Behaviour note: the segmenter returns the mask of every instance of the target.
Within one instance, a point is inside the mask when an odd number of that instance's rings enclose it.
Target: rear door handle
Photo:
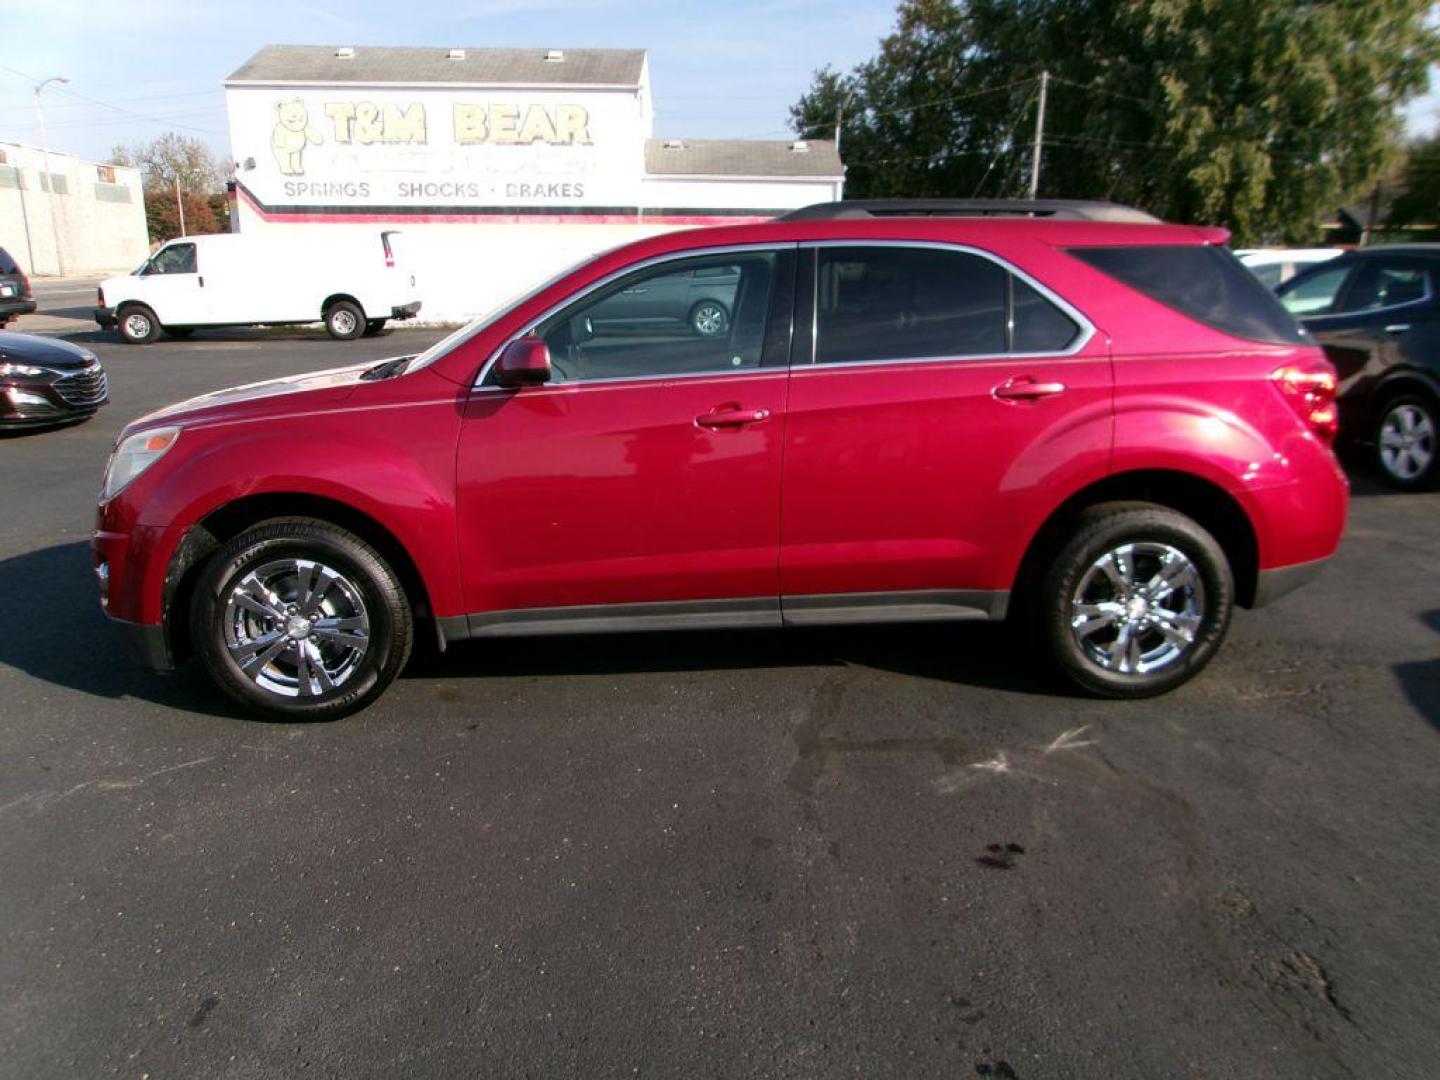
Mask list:
[[[1063,393],[1068,389],[1065,383],[1057,382],[1038,382],[1027,375],[1011,379],[993,388],[992,394],[996,399],[1004,401],[1025,401],[1054,396]]]
[[[695,419],[696,425],[707,428],[732,428],[762,422],[768,419],[771,414],[770,410],[762,408],[749,410],[731,409],[716,409]]]

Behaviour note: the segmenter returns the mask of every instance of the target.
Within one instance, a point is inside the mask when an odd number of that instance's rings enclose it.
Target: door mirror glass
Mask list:
[[[552,372],[549,350],[545,342],[537,337],[523,337],[512,342],[503,349],[496,364],[498,386],[509,388],[517,388],[544,384],[550,380]]]

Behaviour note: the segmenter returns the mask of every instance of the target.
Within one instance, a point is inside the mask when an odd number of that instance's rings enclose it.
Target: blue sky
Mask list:
[[[464,46],[635,47],[649,49],[658,136],[785,138],[788,106],[807,88],[812,71],[828,63],[844,70],[870,55],[894,22],[892,0],[672,0],[661,2],[598,0],[295,0],[242,0],[223,4],[207,0],[0,0],[0,64],[38,78],[66,75],[71,83],[46,90],[46,117],[51,147],[103,161],[115,143],[149,139],[171,129],[205,138],[223,157],[228,143],[221,81],[260,46],[271,43]],[[35,143],[37,138],[30,83],[0,68],[0,140]],[[1411,130],[1428,133],[1440,120],[1440,98],[1433,94],[1411,105]]]
[[[601,47],[648,48],[658,136],[785,138],[788,106],[808,87],[811,72],[827,63],[847,68],[869,56],[894,23],[891,0],[682,0],[618,3],[613,0],[433,0],[242,0],[223,4],[192,0],[0,0],[0,64],[38,78],[67,75],[70,84],[45,90],[45,115],[51,148],[103,160],[115,143],[148,139],[171,129],[204,138],[223,155],[228,144],[221,81],[256,50],[269,43],[377,45]],[[30,84],[0,68],[0,140],[38,142]],[[67,94],[66,89],[115,107],[107,109]]]

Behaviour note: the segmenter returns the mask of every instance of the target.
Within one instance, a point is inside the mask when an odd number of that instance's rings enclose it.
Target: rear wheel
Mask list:
[[[387,323],[387,319],[370,319],[365,322],[364,336],[369,337],[378,336],[384,329]]]
[[[343,300],[334,302],[325,309],[324,318],[326,329],[330,336],[337,340],[350,340],[360,337],[365,330],[366,322],[362,309],[352,301]]]
[[[291,720],[334,719],[360,710],[376,699],[401,671],[413,643],[413,622],[409,602],[394,572],[379,553],[350,532],[321,521],[293,517],[262,523],[236,536],[212,557],[199,579],[191,612],[191,636],[206,671],[220,689],[254,713]]]
[[[146,344],[155,341],[161,332],[161,326],[153,311],[144,305],[135,304],[121,307],[117,314],[117,327],[122,338],[127,342],[133,344]]]
[[[1082,513],[1072,539],[1054,557],[1040,592],[1039,625],[1053,660],[1067,677],[1092,693],[1115,698],[1143,698],[1166,692],[1188,681],[1212,659],[1228,629],[1233,611],[1234,587],[1229,563],[1215,539],[1192,519],[1171,510],[1145,503],[1114,503],[1095,506]]]
[[[1433,486],[1440,474],[1440,428],[1435,403],[1425,396],[1411,393],[1399,396],[1387,402],[1380,411],[1374,435],[1376,465],[1387,482],[1398,489],[1409,491],[1423,490]]]

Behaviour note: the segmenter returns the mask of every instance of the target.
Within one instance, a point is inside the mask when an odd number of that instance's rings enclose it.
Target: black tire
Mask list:
[[[379,336],[384,330],[387,324],[387,319],[370,319],[365,322],[364,336],[369,337]]]
[[[346,300],[339,300],[331,303],[324,311],[323,318],[327,332],[334,340],[353,340],[362,336],[367,325],[363,310],[356,303]]]
[[[1110,698],[1143,698],[1165,693],[1197,675],[1214,656],[1229,629],[1234,607],[1233,575],[1226,556],[1214,538],[1196,522],[1180,513],[1148,503],[1110,503],[1093,506],[1079,515],[1071,539],[1056,552],[1035,599],[1039,636],[1061,673],[1087,691]],[[1145,586],[1160,580],[1154,573],[1173,551],[1186,561],[1171,564],[1189,584],[1168,590],[1161,586],[1155,599],[1146,599]],[[1090,607],[1095,628],[1083,636],[1077,626],[1077,593]],[[1122,560],[1109,562],[1120,573],[1114,579],[1099,565],[1127,545],[1140,545]],[[1135,584],[1129,594],[1114,584],[1128,576]],[[1183,648],[1166,631],[1191,638]],[[1124,647],[1127,641],[1136,642],[1134,652]]]
[[[211,680],[251,713],[287,720],[331,720],[362,710],[379,696],[404,667],[413,643],[414,625],[410,603],[394,571],[377,551],[348,531],[315,519],[287,518],[261,522],[238,535],[212,555],[199,577],[191,607],[191,634],[195,650]],[[317,564],[339,577],[312,595],[319,597],[318,618],[297,610],[304,598],[298,591],[286,597],[283,575],[271,576],[273,569],[296,560]],[[248,613],[250,605],[231,607],[231,602],[243,580],[257,571],[278,584],[269,589],[251,589],[249,594],[271,597],[287,605],[278,609],[266,601],[279,618]],[[338,640],[362,638],[360,625],[341,626],[347,612],[359,612],[365,623],[362,650]],[[322,647],[351,657],[350,663],[326,670]],[[314,650],[307,670],[298,658],[310,646]],[[322,640],[321,625],[327,622],[328,615],[330,640]],[[271,652],[271,643],[286,642],[278,654]],[[248,676],[242,666],[247,654],[251,657]],[[328,690],[323,684],[333,678],[339,680]]]
[[[164,333],[169,337],[178,340],[188,339],[193,332],[193,328],[189,327],[164,327]]]
[[[1440,412],[1434,399],[1420,392],[1404,392],[1385,401],[1377,411],[1372,433],[1374,465],[1383,479],[1391,486],[1402,491],[1421,491],[1433,489],[1440,480]]]
[[[123,340],[131,344],[148,344],[154,342],[160,335],[162,327],[153,310],[142,304],[127,304],[121,306],[116,313],[116,326]]]
[[[697,302],[691,309],[689,315],[689,324],[693,332],[702,337],[717,337],[727,332],[730,324],[730,314],[724,304],[717,300],[707,299]]]

